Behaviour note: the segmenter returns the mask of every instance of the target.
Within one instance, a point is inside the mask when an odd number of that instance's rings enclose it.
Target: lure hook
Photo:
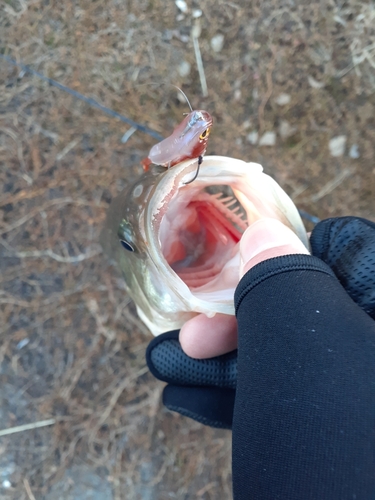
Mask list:
[[[185,185],[189,184],[196,180],[197,177],[199,173],[200,165],[202,164],[203,160],[203,156],[199,156],[198,161],[197,169],[194,176],[190,181],[186,182],[184,182],[184,186]]]

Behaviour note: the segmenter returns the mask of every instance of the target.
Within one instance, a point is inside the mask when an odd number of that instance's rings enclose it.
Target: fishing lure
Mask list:
[[[201,110],[193,110],[188,99],[182,90],[176,87],[183,94],[186,99],[191,111],[174,130],[170,136],[153,146],[147,158],[142,161],[143,168],[147,171],[152,163],[158,165],[168,168],[172,167],[185,160],[195,158],[199,159],[197,169],[193,178],[184,184],[189,184],[197,178],[202,161],[207,148],[208,139],[213,121],[212,117],[207,111]]]

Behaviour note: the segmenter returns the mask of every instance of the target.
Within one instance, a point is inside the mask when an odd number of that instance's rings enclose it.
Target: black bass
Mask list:
[[[239,243],[242,234],[251,223],[263,217],[276,218],[293,230],[308,249],[309,245],[306,232],[298,211],[290,198],[274,180],[264,173],[261,165],[221,156],[206,156],[201,166],[200,173],[194,183],[188,183],[196,169],[197,159],[186,160],[169,169],[154,167],[143,175],[112,202],[108,213],[106,225],[102,233],[101,241],[105,251],[118,262],[123,273],[129,294],[136,304],[139,316],[154,335],[179,328],[189,319],[199,312],[211,317],[218,313],[234,315],[234,291],[238,283],[240,262]]]

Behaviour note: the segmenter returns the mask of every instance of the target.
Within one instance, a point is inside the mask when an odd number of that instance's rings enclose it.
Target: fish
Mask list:
[[[217,312],[234,316],[234,292],[238,283],[240,263],[239,244],[242,235],[248,226],[263,217],[276,218],[293,230],[309,250],[309,243],[305,228],[297,209],[290,198],[274,179],[264,173],[260,164],[233,158],[213,155],[205,157],[198,176],[194,183],[186,183],[197,168],[198,158],[186,159],[169,169],[159,166],[153,166],[115,198],[109,208],[101,239],[103,248],[110,258],[117,262],[122,272],[128,293],[135,303],[139,317],[154,335],[181,328],[186,321],[201,312],[212,318]]]

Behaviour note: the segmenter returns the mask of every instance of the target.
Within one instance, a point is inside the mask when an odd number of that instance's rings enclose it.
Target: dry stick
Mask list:
[[[0,437],[4,437],[3,436],[34,429],[52,425],[56,423],[56,419],[54,418],[36,422],[22,425],[6,429],[0,430]]]
[[[24,189],[16,194],[12,194],[0,200],[0,207],[1,207],[9,203],[16,203],[23,200],[32,199],[45,193],[46,189],[44,186],[43,188],[39,188],[32,191]],[[67,184],[60,179],[56,179],[58,180],[52,182],[47,186],[50,188],[61,187]]]
[[[206,79],[200,49],[198,40],[200,33],[200,28],[198,24],[195,24],[192,30],[192,36],[195,56],[202,90],[203,97],[208,97],[208,91]]]
[[[173,466],[175,463],[176,456],[176,452],[172,452],[169,456],[167,456],[155,477],[154,478],[149,484],[150,487],[157,485],[163,478],[169,467]]]
[[[136,373],[124,379],[114,392],[110,399],[109,403],[105,410],[100,417],[97,426],[97,430],[101,427],[110,415],[118,400],[128,384],[135,380],[141,376],[148,372],[148,367],[144,367]]]
[[[30,485],[27,479],[25,478],[24,477],[23,481],[26,492],[29,498],[29,500],[37,500],[32,492]]]
[[[102,334],[99,332],[95,334],[95,335],[92,341],[92,344],[84,357],[80,358],[77,362],[72,368],[69,374],[69,385],[67,385],[61,389],[60,394],[63,399],[67,400],[70,396],[78,382],[84,371],[88,366],[90,358],[94,355],[99,343],[101,339]],[[65,380],[63,383],[65,384]]]
[[[1,229],[0,235],[11,231],[22,225],[26,222],[31,219],[39,213],[46,210],[51,207],[60,205],[71,204],[88,206],[92,206],[95,208],[106,208],[109,206],[104,203],[97,203],[84,200],[80,199],[75,199],[71,197],[65,197],[48,201],[43,205],[32,210],[30,212],[13,223],[8,225]]]
[[[81,262],[92,258],[102,253],[101,247],[97,246],[94,248],[88,248],[86,253],[82,253],[76,256],[64,257],[54,252],[50,249],[30,251],[18,252],[14,250],[9,256],[15,257],[22,259],[31,258],[39,258],[48,257],[58,262],[71,264]],[[5,256],[8,256],[6,253]]]
[[[199,490],[196,494],[197,497],[202,497],[203,495],[211,490],[217,484],[216,481],[213,481],[207,484]]]
[[[352,168],[346,168],[341,172],[333,179],[330,181],[320,190],[315,194],[311,196],[310,200],[314,203],[331,192],[336,188],[348,177],[356,171]]]
[[[273,52],[273,57],[269,65],[266,75],[267,91],[258,109],[259,132],[263,131],[264,119],[264,113],[265,107],[270,98],[272,94],[273,90],[272,74],[274,70],[276,61],[276,51],[275,47],[271,46],[272,54]]]
[[[75,147],[81,140],[81,138],[71,141],[67,146],[65,146],[61,152],[56,155],[56,160],[59,161]]]

